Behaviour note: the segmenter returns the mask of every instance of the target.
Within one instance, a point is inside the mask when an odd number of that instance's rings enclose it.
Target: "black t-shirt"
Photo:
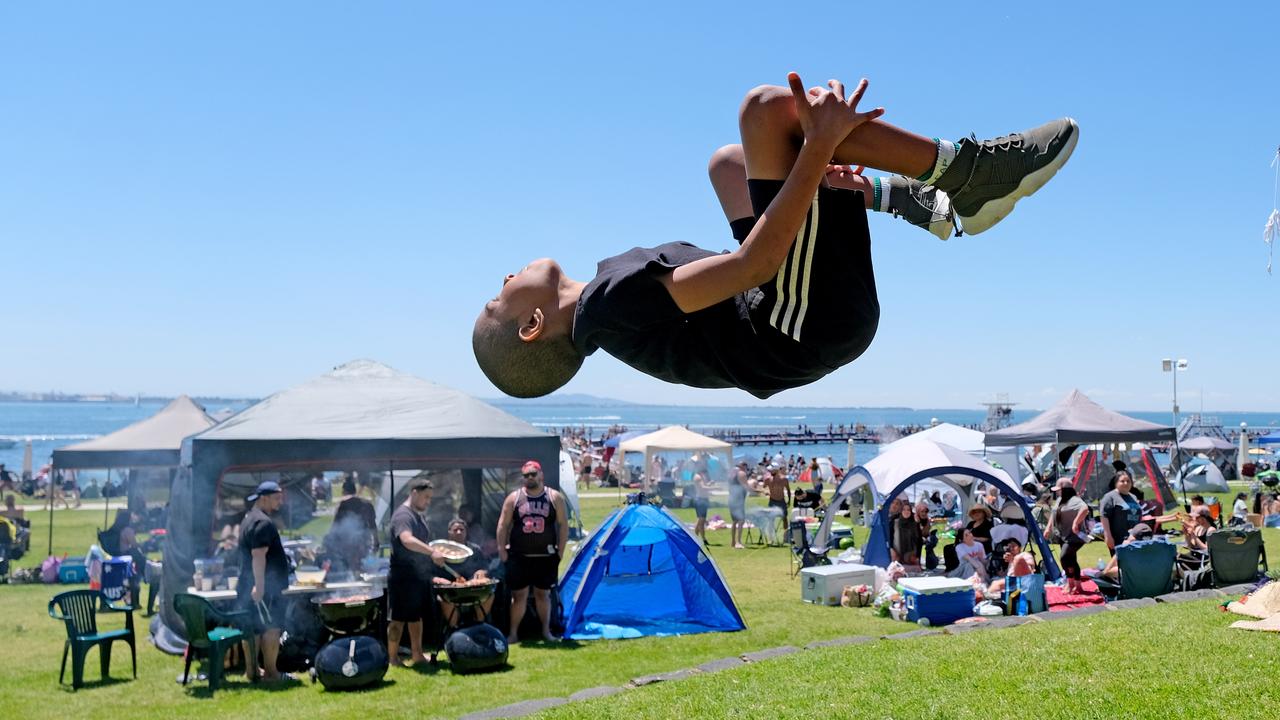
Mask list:
[[[1100,502],[1099,512],[1104,522],[1108,523],[1114,543],[1118,545],[1126,541],[1128,531],[1141,522],[1141,507],[1136,498],[1129,494],[1122,494],[1115,489],[1105,494]]]
[[[717,254],[686,243],[667,243],[654,248],[637,248],[599,262],[595,278],[584,288],[576,309],[572,337],[575,347],[585,356],[600,348],[637,370],[669,382],[704,388],[738,387],[763,400],[782,390],[808,384],[832,371],[815,356],[765,322],[753,323],[750,310],[764,298],[756,288],[694,313],[683,313],[658,278],[675,268]]]
[[[431,542],[430,532],[424,515],[414,511],[407,505],[399,505],[391,517],[390,530],[391,556],[390,563],[392,568],[400,570],[412,570],[423,572],[425,576],[429,576],[431,563],[429,556],[407,549],[400,540],[401,533],[408,530],[413,537],[424,543]]]
[[[254,578],[252,550],[267,547],[264,591],[267,595],[282,593],[288,586],[289,566],[277,528],[266,513],[255,507],[247,512],[240,526],[239,554],[240,560],[240,577],[237,588],[238,597],[247,597],[253,588]]]

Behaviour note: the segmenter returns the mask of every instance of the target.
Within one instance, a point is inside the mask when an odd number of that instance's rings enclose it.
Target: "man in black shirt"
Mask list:
[[[811,383],[858,357],[870,344],[880,319],[866,219],[867,202],[882,210],[903,210],[923,198],[934,207],[942,194],[970,234],[986,230],[1008,214],[1016,201],[1040,188],[1069,157],[1079,136],[1074,121],[1066,118],[1024,133],[982,142],[933,140],[875,121],[884,110],[856,111],[867,82],[863,81],[846,102],[842,82],[807,91],[793,72],[788,87],[762,87],[752,90],[741,105],[740,123],[752,217],[738,217],[753,225],[735,252],[715,253],[682,242],[636,249],[601,262],[589,284],[569,279],[552,259],[537,260],[506,279],[498,296],[486,304],[473,329],[473,350],[481,370],[503,393],[531,398],[555,391],[575,375],[586,356],[601,348],[630,366],[665,381],[703,388],[737,387],[763,399],[781,391]],[[871,194],[824,185],[830,162],[870,166],[919,178],[897,202],[876,184]]]
[[[263,658],[262,678],[268,681],[276,681],[285,677],[278,671],[276,663],[284,614],[283,592],[288,586],[289,567],[278,530],[269,516],[280,508],[284,497],[278,484],[272,481],[264,481],[245,500],[251,506],[241,523],[239,544],[240,572],[237,588],[237,602],[240,607],[250,610],[249,614]],[[247,665],[247,676],[252,680],[256,680],[259,672],[254,658]]]
[[[412,664],[429,661],[423,653],[423,620],[438,623],[432,582],[432,564],[439,566],[444,565],[444,556],[427,545],[431,538],[425,515],[426,510],[432,500],[433,486],[430,480],[423,476],[411,481],[408,497],[393,513],[390,524],[391,555],[388,582],[389,601],[388,644],[388,660],[395,666],[403,666],[399,659],[400,640],[407,624],[409,632]],[[434,651],[430,660],[434,662]]]
[[[541,464],[531,459],[522,466],[523,486],[506,497],[500,515],[496,534],[499,556],[506,565],[506,581],[512,596],[509,643],[518,642],[518,630],[526,610],[529,587],[534,587],[534,602],[541,624],[542,635],[547,642],[556,640],[550,629],[550,589],[557,583],[559,563],[564,554],[568,536],[567,512],[563,496],[558,491],[545,487]]]

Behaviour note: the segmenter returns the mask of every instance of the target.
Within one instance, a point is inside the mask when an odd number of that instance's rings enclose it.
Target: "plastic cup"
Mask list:
[[[214,580],[212,577],[203,577],[201,580],[201,591],[213,591]]]
[[[236,591],[238,584],[238,576],[229,576],[227,580],[228,589],[232,591]]]

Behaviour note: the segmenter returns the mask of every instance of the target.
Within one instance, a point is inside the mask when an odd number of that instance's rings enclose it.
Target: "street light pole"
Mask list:
[[[1173,379],[1173,423],[1175,432],[1174,439],[1174,453],[1171,465],[1179,480],[1182,490],[1184,506],[1188,506],[1185,485],[1185,478],[1182,471],[1180,453],[1180,443],[1179,408],[1177,400],[1177,385],[1176,380],[1178,372],[1187,369],[1189,362],[1185,359],[1174,360],[1166,357],[1162,362],[1162,371],[1172,373]]]

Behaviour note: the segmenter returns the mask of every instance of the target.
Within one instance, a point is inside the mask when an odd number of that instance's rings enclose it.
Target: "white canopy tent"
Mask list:
[[[655,455],[668,452],[680,452],[685,453],[706,452],[723,455],[724,469],[732,468],[732,444],[694,432],[682,426],[668,426],[654,432],[628,439],[619,445],[619,451],[625,454],[630,452],[643,453],[644,457],[643,467],[646,474],[646,488],[658,479],[648,478],[647,474]]]
[[[1031,517],[1031,510],[1023,498],[1019,486],[1008,473],[984,460],[954,447],[916,436],[911,436],[887,446],[871,461],[848,472],[838,487],[830,507],[836,507],[857,489],[867,487],[872,492],[877,509],[872,524],[872,533],[863,554],[864,562],[883,566],[888,564],[887,537],[884,528],[888,521],[886,500],[896,496],[910,486],[923,480],[935,480],[955,489],[962,498],[970,496],[972,487],[979,482],[995,486],[1010,501],[1017,502],[1028,519],[1028,526],[1034,528],[1032,534],[1044,557],[1047,573],[1056,578],[1058,569],[1046,542]],[[828,513],[814,538],[813,551],[820,554],[827,550],[834,513]]]

